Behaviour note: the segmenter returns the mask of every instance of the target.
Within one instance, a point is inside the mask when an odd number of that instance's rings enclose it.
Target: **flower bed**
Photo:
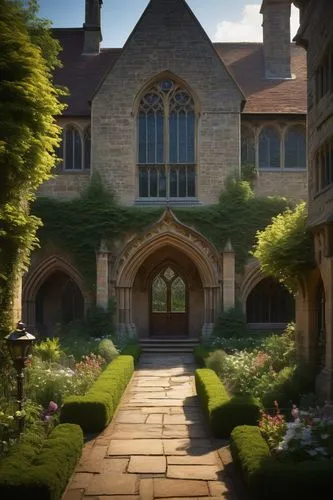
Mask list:
[[[71,422],[80,425],[85,432],[98,432],[105,428],[111,420],[121,397],[134,371],[134,361],[132,356],[121,355],[109,365],[86,394],[82,396],[71,396],[65,399],[61,412],[60,418],[61,422]]]
[[[59,500],[81,455],[83,444],[83,434],[79,426],[70,424],[58,425],[50,434],[39,450],[36,443],[21,442],[10,455],[1,462],[0,469],[0,498],[6,499],[19,500],[23,498],[37,500]]]
[[[250,396],[236,396],[230,397],[223,384],[214,371],[206,368],[196,369],[195,375],[196,389],[210,426],[213,432],[216,437],[228,437],[234,427],[244,424],[251,424],[255,425],[258,422],[260,414],[260,404],[256,399]]]
[[[255,500],[281,500],[292,500],[299,498],[312,500],[329,498],[333,489],[333,465],[332,460],[325,459],[317,461],[307,460],[297,462],[289,460],[280,461],[272,454],[266,441],[263,436],[259,427],[251,426],[239,426],[232,431],[230,444],[234,462],[239,465],[250,493]]]

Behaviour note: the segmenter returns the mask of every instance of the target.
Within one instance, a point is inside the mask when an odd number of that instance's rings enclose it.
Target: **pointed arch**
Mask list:
[[[222,277],[221,258],[217,251],[210,242],[199,233],[193,229],[183,224],[178,220],[170,209],[167,209],[159,220],[142,236],[136,236],[128,243],[118,259],[114,268],[114,274],[113,278],[117,287],[132,287],[137,273],[140,267],[147,258],[158,250],[166,246],[171,246],[182,252],[193,262],[197,269],[201,280],[204,287],[218,288],[221,284]]]

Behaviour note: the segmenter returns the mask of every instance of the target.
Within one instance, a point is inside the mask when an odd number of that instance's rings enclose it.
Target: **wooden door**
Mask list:
[[[151,311],[150,332],[151,336],[169,337],[176,336],[186,336],[188,333],[188,293],[186,284],[183,278],[170,266],[158,273],[152,281],[150,299]]]

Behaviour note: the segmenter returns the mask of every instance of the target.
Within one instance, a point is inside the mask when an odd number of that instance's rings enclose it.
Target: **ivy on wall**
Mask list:
[[[115,200],[114,196],[104,189],[100,180],[95,176],[87,190],[78,198],[66,202],[53,198],[38,198],[34,204],[33,213],[42,219],[43,225],[38,234],[42,245],[48,242],[53,244],[72,255],[78,268],[86,280],[88,286],[93,290],[96,280],[95,252],[99,248],[101,239],[107,240],[111,246],[125,234],[133,232],[138,233],[157,221],[163,212],[163,208],[155,208],[127,207],[119,205]],[[175,209],[174,212],[181,222],[195,228],[216,245],[221,252],[230,238],[236,254],[237,271],[241,270],[254,244],[257,230],[262,229],[271,222],[272,217],[285,210],[288,204],[286,199],[278,197],[259,198],[255,196],[248,182],[229,178],[217,204],[208,206]]]

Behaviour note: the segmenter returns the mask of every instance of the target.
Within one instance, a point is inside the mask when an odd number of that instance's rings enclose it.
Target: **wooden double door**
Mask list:
[[[151,282],[150,297],[150,335],[160,337],[180,337],[188,335],[188,287],[184,278],[171,266],[167,266],[157,273]]]

